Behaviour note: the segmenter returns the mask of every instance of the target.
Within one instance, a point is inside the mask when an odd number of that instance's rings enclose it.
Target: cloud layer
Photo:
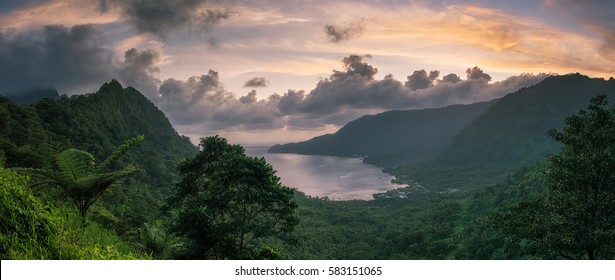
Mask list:
[[[191,77],[185,81],[170,79],[164,81],[160,87],[160,93],[162,97],[161,106],[174,122],[182,126],[198,127],[208,131],[221,131],[279,129],[318,129],[330,125],[342,125],[355,118],[367,113],[388,110],[446,106],[451,104],[468,103],[491,100],[538,82],[545,78],[545,74],[535,75],[527,74],[510,77],[500,82],[490,83],[491,77],[478,67],[467,68],[467,80],[462,80],[455,74],[446,75],[443,80],[438,79],[439,71],[418,70],[403,84],[388,74],[383,80],[374,79],[378,70],[364,60],[370,56],[350,55],[342,60],[343,70],[333,70],[331,75],[317,83],[314,89],[308,92],[300,90],[290,90],[281,95],[273,94],[265,99],[257,100],[255,90],[239,97],[225,89],[216,71],[211,70],[205,75]]]

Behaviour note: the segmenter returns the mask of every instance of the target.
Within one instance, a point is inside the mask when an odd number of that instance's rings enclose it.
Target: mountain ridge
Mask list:
[[[470,117],[455,133],[441,134],[434,133],[423,142],[412,143],[389,140],[390,135],[399,135],[412,136],[406,132],[399,132],[391,126],[381,125],[378,129],[386,132],[375,135],[356,134],[351,138],[339,137],[347,130],[368,132],[371,127],[364,127],[366,120],[394,114],[399,111],[391,111],[372,116],[364,116],[351,122],[333,134],[318,137],[302,142],[271,147],[270,152],[292,152],[304,154],[320,154],[325,151],[334,156],[353,156],[342,151],[355,147],[363,147],[353,150],[354,155],[366,156],[364,162],[376,165],[397,176],[399,181],[408,184],[418,181],[442,189],[489,184],[504,179],[524,165],[533,163],[556,151],[560,147],[546,135],[548,130],[562,128],[566,116],[576,113],[587,105],[592,97],[603,94],[609,96],[611,102],[615,101],[615,81],[588,77],[577,73],[566,75],[549,77],[538,84],[520,89],[492,102],[482,111]],[[382,142],[397,145],[395,148],[378,150],[366,148]],[[441,124],[435,116],[429,116],[433,119],[424,119],[424,124]],[[434,112],[445,112],[445,107]],[[417,119],[404,121],[418,123]],[[417,129],[424,128],[419,125]]]

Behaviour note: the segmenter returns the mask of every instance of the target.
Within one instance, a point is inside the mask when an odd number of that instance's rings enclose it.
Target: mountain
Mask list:
[[[126,140],[144,134],[144,140],[137,145],[121,158],[120,165],[134,164],[144,169],[145,173],[130,177],[125,183],[123,187],[113,188],[103,198],[105,207],[112,213],[105,216],[108,221],[120,220],[134,227],[141,227],[144,221],[158,217],[158,210],[172,189],[173,182],[178,178],[176,168],[179,161],[193,156],[198,150],[187,138],[178,134],[164,114],[150,101],[133,87],[124,88],[116,80],[102,85],[98,92],[68,97],[63,95],[59,100],[43,99],[31,105],[19,105],[4,97],[0,97],[0,166],[15,167],[55,168],[54,155],[67,148],[76,148],[89,152],[98,160],[106,158]],[[111,227],[116,229],[128,227],[113,222]]]
[[[421,161],[445,150],[450,145],[450,138],[493,105],[495,101],[466,105],[454,105],[442,108],[415,110],[393,111],[386,112],[375,115],[367,115],[359,118],[349,123],[333,134],[323,135],[304,142],[273,146],[269,149],[269,153],[291,153],[329,155],[343,157],[366,157],[365,161],[386,166],[393,166]]]
[[[488,110],[451,139],[451,148],[432,161],[412,166],[405,166],[403,173],[411,172],[420,176],[419,180],[432,180],[437,177],[444,178],[458,177],[457,182],[450,180],[456,184],[486,183],[501,180],[522,166],[542,160],[548,155],[559,150],[560,146],[547,135],[549,129],[561,129],[567,116],[577,113],[588,105],[591,98],[600,95],[607,95],[611,103],[615,103],[615,80],[593,79],[577,73],[563,76],[552,76],[533,86],[521,89],[502,98]],[[442,179],[433,182],[444,182]],[[461,183],[464,179],[468,183]]]
[[[437,109],[386,112],[373,116],[364,116],[348,124],[334,134],[321,136],[304,142],[272,146],[269,152],[278,152],[343,156],[366,156],[365,161],[384,168],[388,172],[395,174],[402,182],[409,183],[417,181],[438,189],[480,186],[501,180],[525,165],[539,161],[559,149],[559,145],[547,136],[548,129],[561,129],[566,117],[587,106],[591,98],[600,95],[608,95],[611,102],[615,102],[615,80],[593,79],[577,73],[563,76],[552,76],[533,86],[521,89],[495,101],[470,105],[458,105]]]

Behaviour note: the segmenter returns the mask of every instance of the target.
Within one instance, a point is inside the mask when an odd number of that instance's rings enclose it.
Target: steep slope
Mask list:
[[[146,180],[153,185],[164,187],[168,187],[172,182],[176,165],[179,160],[190,156],[197,150],[190,142],[188,138],[179,136],[163,113],[150,101],[134,88],[124,88],[115,80],[103,85],[98,92],[89,94],[64,97],[59,100],[44,99],[32,105],[43,122],[52,133],[59,149],[71,147],[82,149],[90,152],[97,158],[104,158],[127,139],[143,134],[145,138],[143,142],[136,146],[134,151],[127,155],[125,160],[141,165],[147,172]]]
[[[380,114],[363,116],[349,123],[335,133],[314,138],[304,142],[281,145],[276,145],[270,148],[269,153],[292,153],[329,155],[345,157],[366,157],[365,161],[383,166],[394,166],[422,161],[444,150],[449,146],[450,138],[493,105],[495,101],[465,105],[454,105],[443,108],[384,112]]]
[[[165,115],[150,101],[134,88],[123,88],[116,80],[103,85],[98,92],[68,97],[64,96],[58,100],[44,99],[29,106],[18,105],[6,98],[0,96],[0,161],[4,160],[7,167],[38,167],[51,168],[55,167],[53,156],[66,148],[78,148],[92,153],[97,160],[105,159],[120,145],[126,140],[142,134],[146,138],[126,154],[121,160],[120,165],[135,164],[146,171],[124,181],[124,187],[112,188],[103,198],[107,213],[103,215],[111,228],[123,231],[129,228],[142,226],[144,221],[159,217],[158,210],[170,192],[177,177],[176,166],[183,159],[193,156],[197,149],[186,137],[178,135]]]
[[[615,103],[615,80],[594,79],[578,74],[549,77],[539,84],[519,90],[504,97],[462,131],[453,137],[451,148],[433,161],[399,168],[398,172],[405,173],[419,181],[430,182],[443,187],[472,186],[501,180],[522,166],[539,161],[549,154],[555,152],[561,147],[547,136],[548,129],[559,129],[563,126],[565,118],[587,107],[591,98],[600,95],[608,95],[611,103]]]

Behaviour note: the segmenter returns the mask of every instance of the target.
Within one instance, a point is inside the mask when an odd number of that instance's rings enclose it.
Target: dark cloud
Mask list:
[[[87,89],[94,84],[100,84],[114,78],[115,70],[113,62],[114,56],[113,52],[108,48],[101,31],[91,25],[77,25],[69,28],[59,25],[44,26],[41,32],[18,33],[14,31],[0,32],[0,86],[0,91],[25,90],[38,87],[48,88],[52,87],[57,89],[62,93]]]
[[[407,80],[403,85],[413,90],[428,88],[433,87],[433,82],[437,79],[439,75],[439,71],[432,71],[428,74],[423,68],[422,70],[415,71],[412,75],[407,76]]]
[[[153,100],[157,100],[159,80],[155,77],[159,71],[157,66],[161,61],[161,54],[153,50],[139,51],[135,49],[128,50],[124,55],[123,60],[118,60],[112,48],[107,45],[101,30],[92,25],[78,25],[68,28],[58,25],[46,26],[41,30],[24,33],[13,31],[0,32],[0,88],[0,92],[11,92],[16,93],[37,88],[55,88],[62,94],[73,94],[90,92],[96,89],[103,83],[113,79],[117,79],[127,86],[134,86]]]
[[[251,88],[260,87],[267,87],[269,83],[270,82],[263,77],[255,77],[249,80],[244,83],[244,87],[253,87]]]
[[[489,81],[491,80],[491,76],[483,72],[483,70],[476,66],[474,67],[466,69],[467,79],[471,80],[478,79],[483,79],[487,81]]]
[[[343,25],[326,24],[324,27],[325,32],[330,41],[336,43],[349,40],[360,37],[365,30],[365,28],[362,21],[355,23],[351,23]]]
[[[120,9],[125,20],[133,24],[139,32],[149,33],[164,39],[172,31],[187,27],[195,28],[202,31],[208,31],[225,19],[227,19],[234,13],[227,10],[207,9],[203,10],[202,6],[208,1],[204,0],[176,0],[172,1],[162,0],[100,0],[100,6],[101,12],[106,12],[112,7],[116,7]]]

